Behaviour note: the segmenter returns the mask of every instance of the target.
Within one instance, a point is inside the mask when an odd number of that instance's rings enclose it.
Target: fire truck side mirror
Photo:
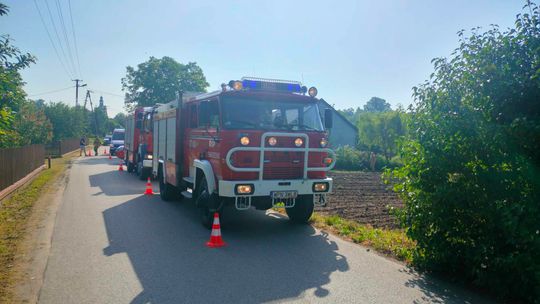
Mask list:
[[[331,129],[333,126],[333,114],[332,109],[330,109],[326,108],[324,114],[324,125],[325,129]]]

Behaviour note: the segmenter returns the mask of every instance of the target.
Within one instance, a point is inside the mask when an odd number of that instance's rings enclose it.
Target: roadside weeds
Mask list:
[[[406,236],[405,231],[400,229],[389,229],[375,228],[369,225],[360,224],[354,221],[344,219],[336,215],[328,216],[314,213],[310,220],[311,224],[317,228],[326,230],[343,238],[362,245],[371,248],[380,253],[411,265],[412,259],[412,253],[416,244]]]
[[[17,190],[9,197],[3,200],[0,210],[0,302],[4,303],[8,303],[12,302],[13,292],[13,288],[17,281],[16,274],[16,258],[25,250],[20,246],[28,232],[27,223],[32,214],[33,208],[35,204],[43,194],[48,192],[56,180],[60,177],[75,154],[72,153],[63,158],[51,159],[52,165],[50,169],[46,169],[41,172],[31,182]]]
[[[367,224],[361,224],[355,221],[345,219],[337,215],[323,215],[315,211],[309,221],[311,225],[319,229],[327,231],[344,239],[364,246],[374,250],[379,253],[405,263],[411,266],[413,253],[416,244],[413,240],[409,239],[403,229],[397,229],[375,228]],[[286,215],[284,208],[273,208],[274,211]]]

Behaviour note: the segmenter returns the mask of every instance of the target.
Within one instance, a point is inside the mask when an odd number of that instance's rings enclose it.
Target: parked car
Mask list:
[[[111,139],[110,145],[110,154],[115,156],[115,152],[118,147],[124,145],[125,131],[125,129],[114,129]]]
[[[125,156],[125,150],[126,150],[124,146],[122,145],[123,146],[119,146],[115,151],[115,155],[120,159],[124,160]]]

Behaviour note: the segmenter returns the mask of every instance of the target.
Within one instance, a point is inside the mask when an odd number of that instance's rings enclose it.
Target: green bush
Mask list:
[[[401,167],[403,165],[403,161],[402,161],[400,156],[399,155],[395,155],[397,156],[392,157],[388,163],[387,168],[393,169],[396,168]]]
[[[468,38],[459,33],[460,45],[450,60],[434,59],[435,71],[429,81],[414,89],[415,103],[409,127],[410,133],[402,145],[402,158],[404,165],[390,176],[400,180],[395,189],[405,201],[405,208],[400,215],[409,236],[417,242],[414,261],[420,267],[452,274],[466,279],[501,296],[535,302],[540,302],[540,53],[540,17],[538,7],[528,2],[525,9],[529,14],[518,15],[515,28],[502,32],[495,26],[481,34],[476,28]]]
[[[349,146],[344,146],[336,149],[336,156],[337,160],[335,168],[336,170],[357,171],[371,171],[370,164],[370,151],[360,151],[356,149]],[[388,162],[385,157],[377,153],[376,155],[375,171],[381,171],[385,169],[399,167],[401,164],[398,157],[394,157]]]
[[[369,164],[368,156],[367,152],[362,152],[353,148],[349,146],[344,146],[335,150],[337,159],[336,164],[334,168],[338,170],[348,170],[353,171],[364,170],[368,170]]]

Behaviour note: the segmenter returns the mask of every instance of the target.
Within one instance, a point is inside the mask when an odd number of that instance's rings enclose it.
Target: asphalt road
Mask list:
[[[190,201],[162,202],[158,195],[143,196],[145,183],[140,181],[134,175],[117,171],[118,159],[110,160],[105,157],[82,157],[75,161],[57,214],[51,249],[38,303],[252,303],[275,302],[326,303],[478,303],[484,300],[459,288],[413,272],[401,264],[308,226],[291,225],[284,215],[253,210],[241,212],[228,209],[222,221],[222,235],[228,246],[214,250],[205,246],[210,234],[199,222],[196,209]],[[154,182],[154,191],[159,189]]]

